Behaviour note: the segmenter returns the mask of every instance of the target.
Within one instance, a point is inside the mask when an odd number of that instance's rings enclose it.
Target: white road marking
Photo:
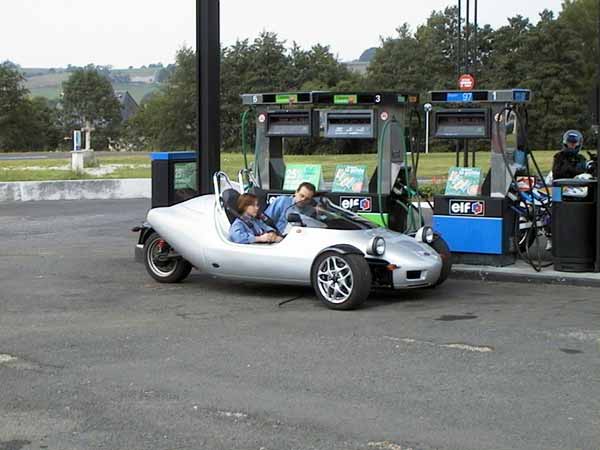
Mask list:
[[[453,344],[444,344],[440,345],[441,347],[448,348],[464,350],[474,352],[478,352],[483,353],[492,352],[493,350],[494,349],[488,346],[475,346],[467,344],[455,343]]]
[[[9,363],[17,360],[17,358],[11,355],[5,354],[0,354],[0,364],[7,363]]]
[[[217,411],[219,415],[224,417],[240,419],[249,417],[247,416],[249,415],[239,412],[221,411]]]
[[[412,448],[404,447],[406,448],[401,447],[401,446],[390,441],[384,441],[382,442],[369,442],[368,445],[369,448],[377,449],[382,450],[413,450]]]
[[[559,337],[572,339],[582,341],[596,341],[600,342],[600,330],[577,330],[569,332],[559,334]]]
[[[397,338],[388,336],[384,336],[385,339],[390,340],[397,342],[401,342],[407,344],[418,344],[432,346],[440,348],[444,348],[461,350],[473,352],[484,353],[492,352],[495,350],[489,346],[477,346],[464,343],[447,343],[441,344],[429,341],[412,339],[413,338]]]

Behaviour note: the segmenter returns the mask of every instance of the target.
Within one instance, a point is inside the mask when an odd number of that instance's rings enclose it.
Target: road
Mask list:
[[[451,280],[440,289],[390,295],[374,294],[363,309],[351,312],[326,311],[309,290],[217,281],[196,273],[180,286],[157,285],[133,259],[134,236],[128,230],[140,221],[149,205],[145,200],[0,204],[0,449],[114,449],[321,450],[540,449],[600,449],[600,303],[597,290],[587,288],[489,283]],[[278,302],[298,296],[302,297],[280,308]]]
[[[0,161],[16,161],[37,160],[60,159],[71,159],[71,152],[26,152],[24,153],[0,153]],[[98,151],[94,153],[100,157],[108,157],[112,158],[137,156],[144,155],[149,155],[148,153],[138,152],[134,154],[130,152],[114,152]]]

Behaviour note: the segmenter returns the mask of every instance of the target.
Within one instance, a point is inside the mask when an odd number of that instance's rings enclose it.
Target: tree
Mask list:
[[[29,124],[27,128],[30,141],[26,147],[35,150],[51,150],[55,149],[60,145],[63,135],[58,111],[48,99],[41,97],[35,97],[29,101],[30,105],[30,115]]]
[[[359,58],[359,61],[364,62],[371,62],[374,57],[376,53],[377,49],[377,47],[371,47],[363,52]]]
[[[248,39],[242,41],[238,40],[235,44],[230,47],[223,49],[221,58],[222,62],[221,71],[221,108],[222,138],[224,148],[235,148],[240,144],[241,128],[240,120],[243,108],[239,97],[240,93],[252,92],[252,85],[250,79],[250,72],[254,70],[253,53]]]
[[[11,137],[13,135],[15,126],[21,105],[25,102],[28,92],[22,85],[24,78],[10,63],[2,63],[0,66],[0,149],[11,149],[12,144],[14,143]]]
[[[397,36],[382,39],[381,46],[376,52],[369,67],[367,76],[370,89],[396,89],[411,90],[424,94],[430,90],[435,89],[454,88],[456,81],[456,44],[457,38],[456,29],[458,17],[456,8],[452,7],[441,11],[433,11],[425,24],[418,27],[415,33],[411,32],[410,26],[406,23],[397,28]]]
[[[519,15],[508,19],[508,24],[494,31],[492,37],[492,50],[493,58],[491,56],[482,70],[490,88],[520,86],[527,75],[529,62],[525,56],[525,45],[527,37],[531,32],[533,27],[528,18]]]
[[[380,48],[376,51],[367,72],[367,83],[371,89],[380,90],[389,90],[398,89],[418,91],[425,88],[422,81],[428,78],[423,76],[420,62],[417,58],[419,49],[418,42],[412,34],[409,26],[406,22],[396,30],[397,36],[382,39]]]
[[[45,98],[37,97],[33,99],[26,97],[13,111],[3,134],[4,140],[4,145],[0,147],[6,150],[39,151],[56,149],[61,142],[62,134],[58,117],[57,110],[51,107]]]
[[[9,60],[3,61],[0,65],[4,66],[6,68],[18,71],[22,68],[17,64]]]
[[[534,92],[534,99],[530,116],[531,121],[530,126],[534,131],[532,142],[536,148],[548,149],[557,147],[563,132],[570,128],[587,129],[590,121],[586,118],[586,83],[579,70],[584,64],[582,52],[571,50],[580,46],[579,38],[563,23],[555,19],[551,11],[546,10],[540,14],[540,21],[526,36],[523,49],[522,61],[526,66],[525,74],[521,84]]]
[[[107,148],[109,139],[117,139],[121,122],[121,112],[119,103],[109,80],[94,69],[77,69],[63,85],[64,95],[62,105],[64,121],[68,132],[74,129],[80,129],[88,124],[95,128],[93,136],[94,148],[101,149]]]
[[[37,98],[30,100],[28,91],[22,86],[23,77],[14,67],[3,63],[0,67],[0,150],[43,150],[56,148],[60,140],[61,135],[57,113],[55,108],[49,105],[45,99]]]
[[[418,53],[416,62],[420,65],[421,74],[426,73],[428,77],[420,77],[427,79],[427,82],[422,82],[420,91],[423,92],[423,87],[427,89],[451,89],[456,87],[457,77],[457,39],[458,11],[456,7],[449,7],[442,11],[433,11],[425,25],[418,27],[414,37],[418,43]]]
[[[306,51],[294,44],[290,50],[274,33],[263,32],[254,40],[239,40],[234,44],[221,50],[221,130],[223,147],[227,149],[239,149],[241,141],[241,116],[245,108],[241,102],[240,95],[245,93],[287,91],[307,89],[333,89],[337,86],[348,87],[358,85],[360,77],[352,74],[338,61],[327,46],[317,45]],[[127,126],[128,140],[137,143],[137,147],[154,148],[187,149],[196,147],[196,107],[197,103],[196,80],[196,55],[192,49],[184,48],[178,52],[175,65],[165,69],[169,74],[158,93],[144,100],[140,111]]]
[[[183,48],[177,52],[175,69],[165,85],[159,91],[144,102],[139,111],[129,122],[126,126],[126,132],[128,143],[138,148],[159,148],[171,150],[188,150],[196,147],[196,110],[197,106],[196,71],[196,54],[191,48]]]
[[[564,24],[570,32],[577,36],[578,46],[571,51],[576,51],[581,53],[583,57],[583,64],[581,71],[586,80],[586,83],[592,84],[597,83],[597,62],[600,57],[600,50],[598,47],[598,0],[567,0],[563,2],[563,9],[558,19],[558,21]]]
[[[338,85],[341,81],[349,77],[349,71],[335,57],[332,53],[329,46],[316,45],[307,51],[302,50],[295,42],[291,49],[291,69],[292,74],[291,81],[293,88],[303,90],[326,90],[331,89]]]
[[[287,54],[284,41],[279,40],[277,34],[264,31],[255,39],[249,50],[249,55],[252,62],[251,69],[247,80],[249,85],[257,92],[269,92],[284,91],[289,89],[295,84],[291,81],[290,64],[290,60]]]
[[[159,70],[158,70],[155,76],[155,82],[158,83],[163,83],[167,81],[170,76],[171,76],[172,72],[169,68],[163,68]]]

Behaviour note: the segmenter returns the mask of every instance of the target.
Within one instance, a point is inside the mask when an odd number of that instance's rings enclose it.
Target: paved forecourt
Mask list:
[[[174,286],[157,285],[133,259],[134,235],[128,230],[141,221],[150,203],[146,200],[0,203],[0,449],[250,449],[254,450],[319,449],[551,449],[600,448],[600,305],[596,288],[451,280],[441,289],[389,294],[376,293],[361,311],[335,312],[321,307],[310,290],[218,281],[196,274],[183,284]],[[298,296],[303,297],[280,308],[278,302]]]

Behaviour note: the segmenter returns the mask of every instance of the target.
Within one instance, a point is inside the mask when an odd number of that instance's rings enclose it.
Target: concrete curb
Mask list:
[[[454,266],[450,277],[454,279],[486,281],[499,282],[508,282],[538,284],[546,284],[576,286],[591,287],[600,287],[600,274],[596,273],[567,273],[546,269],[539,273],[528,267],[516,266],[502,268],[474,266],[458,265]]]
[[[73,200],[120,199],[151,198],[151,179],[99,179],[93,180],[45,181],[41,182],[10,182],[0,183],[0,202],[16,202],[62,200]]]

